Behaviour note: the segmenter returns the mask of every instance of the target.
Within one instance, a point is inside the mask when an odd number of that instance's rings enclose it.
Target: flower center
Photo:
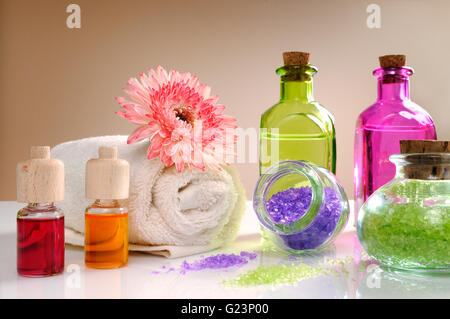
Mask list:
[[[175,116],[180,120],[190,124],[192,123],[194,119],[192,114],[188,108],[183,106],[181,107],[175,108]]]

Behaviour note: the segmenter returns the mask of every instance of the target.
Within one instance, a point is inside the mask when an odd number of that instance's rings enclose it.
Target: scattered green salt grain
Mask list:
[[[332,258],[325,258],[323,262],[321,263],[325,266],[333,267],[331,268],[342,275],[349,275],[349,271],[347,268],[348,265],[353,265],[355,261],[353,257],[352,256],[348,256],[344,258],[330,259]]]
[[[270,239],[265,237],[265,232],[267,232],[267,230],[263,229],[262,232],[261,246],[260,248],[262,253],[277,253],[281,251]]]
[[[303,279],[315,277],[321,275],[324,268],[320,267],[313,267],[305,264],[293,265],[279,264],[281,265],[265,266],[260,266],[254,270],[252,270],[240,275],[236,279],[223,281],[223,284],[227,286],[243,287],[256,286],[268,284],[274,285],[285,284],[294,284]]]
[[[226,280],[222,282],[225,286],[232,287],[249,287],[263,285],[271,285],[296,284],[302,280],[325,275],[331,275],[348,274],[348,271],[344,267],[355,260],[350,255],[349,257],[338,259],[329,259],[325,258],[320,264],[320,266],[311,266],[303,263],[297,264],[283,264],[268,266],[261,266],[240,275],[236,278],[231,280]]]
[[[365,260],[360,260],[360,261],[357,267],[357,272],[359,273],[364,272],[366,271],[368,266],[373,263],[371,260],[367,260],[363,259]]]

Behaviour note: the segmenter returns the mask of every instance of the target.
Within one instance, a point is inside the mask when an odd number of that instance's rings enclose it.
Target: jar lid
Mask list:
[[[85,180],[86,197],[92,199],[126,199],[129,195],[129,163],[125,160],[117,158],[117,147],[99,147],[99,158],[89,160],[86,165],[86,182]]]
[[[50,158],[50,146],[33,146],[31,149],[31,159],[23,161],[18,163],[16,169],[17,199],[18,202],[33,203],[44,203],[55,202],[64,200],[64,165],[62,161]]]

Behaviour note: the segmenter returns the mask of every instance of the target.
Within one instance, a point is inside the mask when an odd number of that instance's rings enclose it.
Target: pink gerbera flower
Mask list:
[[[225,106],[217,104],[218,96],[210,96],[210,87],[204,84],[200,84],[198,78],[188,73],[181,73],[173,69],[169,73],[159,65],[156,70],[150,69],[147,74],[141,73],[140,80],[132,78],[127,82],[128,90],[124,90],[132,99],[117,97],[116,99],[124,110],[116,114],[140,126],[128,137],[128,145],[149,137],[148,159],[159,157],[167,167],[175,163],[177,169],[180,173],[186,165],[190,170],[194,167],[203,170],[207,167],[220,170],[220,164],[229,164],[229,160],[234,154],[234,145],[236,141],[235,126],[235,118],[223,114]]]

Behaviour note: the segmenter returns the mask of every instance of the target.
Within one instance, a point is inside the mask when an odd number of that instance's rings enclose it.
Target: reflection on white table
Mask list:
[[[236,241],[224,248],[203,255],[208,255],[245,251],[258,251],[258,257],[243,267],[226,271],[220,270],[206,270],[181,274],[177,271],[152,275],[152,271],[179,267],[185,259],[189,262],[198,259],[199,255],[186,258],[170,259],[138,253],[130,253],[128,266],[120,269],[106,270],[89,269],[84,266],[84,253],[81,247],[66,246],[66,268],[63,275],[45,278],[26,278],[18,276],[16,270],[16,226],[15,215],[22,205],[12,202],[0,202],[0,298],[450,298],[450,276],[419,275],[385,270],[375,264],[362,267],[359,263],[362,251],[352,225],[351,217],[345,231],[340,234],[332,246],[319,254],[303,256],[301,262],[312,265],[319,264],[324,258],[341,259],[350,256],[352,261],[345,265],[346,273],[339,276],[325,275],[303,280],[294,285],[253,287],[249,288],[231,288],[221,285],[222,280],[235,278],[239,274],[263,265],[272,265],[282,263],[292,263],[288,255],[280,252],[260,252],[259,226],[250,205],[244,217],[241,231]]]

